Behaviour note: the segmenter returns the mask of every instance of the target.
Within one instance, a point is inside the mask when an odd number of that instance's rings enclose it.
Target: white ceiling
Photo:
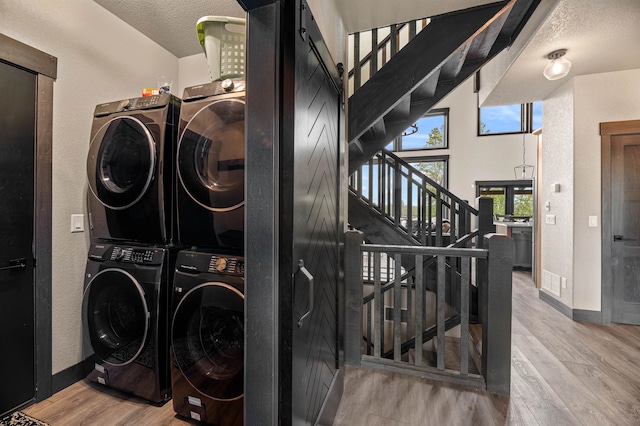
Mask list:
[[[557,4],[546,20],[538,29],[531,29],[532,36],[515,62],[509,69],[486,100],[485,104],[504,104],[541,100],[572,76],[630,69],[640,68],[640,0],[550,0]],[[135,0],[93,0],[165,48],[179,58],[202,53],[195,29],[197,20],[202,16],[213,15],[244,17],[244,12],[235,0]],[[404,21],[414,18],[425,17],[493,2],[493,0],[396,0],[323,0],[334,1],[348,33]],[[547,53],[559,48],[568,49],[566,56],[573,64],[569,77],[554,82],[546,81],[541,72],[548,61]]]

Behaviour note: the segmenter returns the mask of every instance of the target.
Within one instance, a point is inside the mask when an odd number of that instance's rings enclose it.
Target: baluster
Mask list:
[[[366,355],[372,355],[372,323],[371,319],[372,315],[372,300],[367,303],[366,315],[367,325],[366,323],[367,330]]]
[[[423,255],[415,255],[415,263],[416,267],[415,272],[416,302],[415,347],[415,365],[420,366],[422,365],[422,336],[425,326],[424,322],[425,300],[425,294],[423,278]]]
[[[378,167],[380,179],[378,183],[378,190],[380,194],[380,200],[381,212],[386,213],[387,202],[388,203],[385,190],[387,183],[387,176],[386,169],[387,167],[386,162],[382,161],[378,156],[374,156],[378,161]]]
[[[449,245],[455,242],[458,236],[456,223],[459,218],[458,211],[456,204],[457,204],[454,200],[450,199],[450,204],[451,208],[449,218],[450,223],[449,236]]]
[[[408,40],[410,41],[415,37],[416,33],[416,22],[415,20],[408,22],[409,34],[409,38]]]
[[[394,214],[395,218],[394,223],[398,226],[400,225],[400,221],[402,205],[402,181],[403,177],[400,168],[401,166],[395,161],[395,168],[394,172],[395,176],[394,183]]]
[[[413,311],[413,306],[414,294],[413,296],[414,288],[414,277],[410,276],[407,278],[406,289],[406,307],[407,305],[406,312],[406,334],[405,339],[409,339],[411,336],[415,336],[415,331],[414,322],[412,317]],[[415,274],[415,268],[414,270],[414,276]]]
[[[408,170],[407,181],[407,232],[410,237],[413,236],[413,216],[414,218],[413,209],[413,199],[412,195],[413,191],[413,183],[412,172]]]
[[[370,159],[368,162],[368,179],[367,186],[368,184],[367,191],[369,200],[369,204],[373,206],[375,205],[373,189],[373,161]]]
[[[445,367],[445,325],[445,316],[446,304],[445,300],[446,282],[446,255],[437,255],[437,262],[438,267],[437,272],[437,285],[436,308],[437,347],[437,368],[442,371]]]
[[[390,56],[393,57],[398,51],[398,29],[396,24],[390,26]]]
[[[460,371],[461,375],[466,376],[468,373],[469,349],[469,292],[470,270],[470,257],[463,257],[461,260],[462,275],[460,289],[460,312],[461,316],[460,339]]]
[[[369,78],[370,80],[378,70],[378,32],[377,28],[371,29],[371,43],[370,66],[370,73]]]
[[[436,214],[436,227],[435,231],[436,235],[435,240],[436,238],[436,245],[439,247],[443,247],[442,234],[443,203],[442,194],[439,186],[436,190],[436,197],[435,195],[437,205]]]
[[[395,362],[401,362],[401,313],[402,309],[401,288],[402,290],[401,281],[401,253],[396,253],[394,257],[394,265],[395,269],[394,274],[394,287],[393,291],[394,295],[393,310],[394,315],[393,322],[393,337],[394,359]]]
[[[375,252],[373,261],[374,271],[374,295],[375,323],[374,346],[374,357],[380,360],[383,349],[382,346],[383,345],[384,323],[384,304],[382,299],[381,286],[381,252]]]
[[[353,59],[354,65],[353,75],[354,83],[354,92],[361,87],[361,73],[360,50],[360,33],[355,33],[354,36],[354,61]]]

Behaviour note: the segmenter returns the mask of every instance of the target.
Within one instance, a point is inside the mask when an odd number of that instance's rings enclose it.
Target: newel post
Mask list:
[[[362,275],[362,261],[361,246],[363,242],[363,233],[356,230],[346,231],[345,238],[345,304],[344,323],[345,327],[344,332],[344,346],[345,364],[360,366],[361,361],[362,321],[363,288]]]
[[[513,254],[513,241],[508,236],[497,234],[487,234],[484,239],[485,248],[489,251],[487,262],[488,266],[487,281],[481,296],[481,305],[485,307],[485,318],[483,318],[483,344],[482,359],[483,373],[488,391],[499,394],[510,395],[511,362],[512,276]]]
[[[476,200],[477,209],[479,213],[477,226],[480,238],[478,240],[479,248],[482,248],[484,243],[483,238],[486,234],[495,232],[495,225],[493,225],[493,198],[489,197],[478,197]]]

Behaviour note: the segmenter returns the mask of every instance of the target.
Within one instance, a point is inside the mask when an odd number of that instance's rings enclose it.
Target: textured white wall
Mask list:
[[[574,290],[573,307],[579,309],[601,311],[601,178],[601,141],[599,131],[599,123],[604,122],[640,119],[640,69],[575,77],[574,87],[575,122],[574,155],[575,164],[574,223]],[[591,214],[599,217],[597,229],[588,227],[588,218]]]
[[[179,59],[179,77],[176,95],[182,97],[185,88],[188,87],[210,82],[209,70],[205,54],[203,53],[185,57]]]
[[[53,341],[52,368],[54,374],[82,361],[82,348],[81,305],[84,271],[89,238],[89,232],[70,234],[70,214],[86,213],[86,160],[93,111],[97,103],[139,96],[143,87],[156,87],[158,75],[166,75],[178,82],[178,59],[92,1],[78,0],[52,1],[42,0],[20,1],[0,0],[0,32],[58,58],[58,77],[54,85],[53,126],[53,219],[52,327]]]
[[[550,211],[543,210],[543,215],[555,215],[556,225],[546,224],[544,216],[538,219],[541,231],[541,263],[542,269],[567,279],[567,289],[561,289],[560,301],[569,307],[573,306],[573,256],[574,174],[574,92],[573,79],[562,86],[543,102],[543,129],[541,195],[539,205],[544,206],[548,202],[550,206]],[[552,192],[551,185],[556,183],[560,184],[560,192]]]

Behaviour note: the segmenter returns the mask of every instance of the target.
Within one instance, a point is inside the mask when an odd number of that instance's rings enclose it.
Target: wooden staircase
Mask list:
[[[375,154],[416,121],[438,102],[505,48],[511,44],[541,0],[510,0],[477,7],[430,18],[427,25],[417,33],[416,21],[391,26],[389,35],[379,44],[377,40],[377,30],[373,32],[371,53],[361,60],[359,35],[355,34],[356,56],[352,73],[354,90],[349,100],[349,174],[353,173]],[[398,46],[398,32],[404,25],[409,25],[409,42],[404,46]],[[361,68],[364,62],[370,64],[370,79],[361,85]],[[386,53],[377,54],[388,50],[390,45],[390,59],[386,61]],[[380,55],[384,60],[378,61]]]
[[[380,361],[391,360],[396,363],[406,359],[412,364],[428,363],[429,355],[421,350],[423,342],[435,342],[437,370],[449,369],[445,356],[445,331],[460,326],[460,339],[447,337],[450,346],[457,346],[458,371],[466,377],[482,370],[473,337],[469,342],[469,327],[481,319],[479,289],[480,276],[470,281],[471,263],[457,258],[456,248],[464,257],[474,242],[481,249],[484,232],[478,229],[493,212],[480,212],[384,148],[465,80],[512,43],[541,0],[510,0],[477,7],[453,13],[391,26],[382,41],[378,43],[378,30],[370,30],[371,50],[361,58],[360,34],[354,34],[354,68],[350,73],[350,86],[354,90],[349,99],[349,224],[360,231],[367,243],[389,247],[432,246],[453,250],[451,256],[414,256],[397,255],[387,267],[388,272],[372,280],[362,277],[363,283],[376,286],[376,291],[360,299],[366,326],[363,331],[363,353]],[[416,304],[414,315],[423,310],[428,292],[436,298],[437,319],[428,321],[421,315],[414,325],[409,318],[404,332],[400,304],[401,291],[407,298],[403,305]],[[385,317],[380,299],[393,295],[393,330],[387,330],[381,317]],[[368,80],[362,84],[364,65],[368,65]],[[401,30],[408,42],[400,47]],[[446,220],[450,227],[446,231],[442,228]],[[472,230],[471,219],[475,219],[476,228]],[[407,307],[406,316],[411,317],[411,309]],[[375,263],[370,260],[363,263],[370,266]]]

